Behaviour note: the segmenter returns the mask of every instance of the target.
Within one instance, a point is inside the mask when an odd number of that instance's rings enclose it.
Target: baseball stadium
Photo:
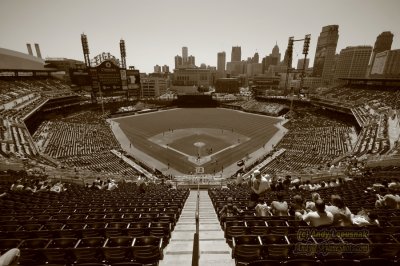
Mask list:
[[[209,91],[181,92],[194,87],[177,80],[163,97],[144,96],[146,78],[138,70],[125,66],[125,45],[121,39],[121,60],[105,52],[94,60],[90,58],[86,35],[81,34],[84,62],[62,58],[45,60],[33,55],[29,45],[29,54],[0,48],[0,247],[1,263],[9,255],[17,259],[17,265],[121,266],[126,265],[361,265],[398,265],[400,253],[400,106],[400,78],[355,79],[345,78],[333,86],[310,89],[300,97],[303,91],[282,93],[253,81],[246,88],[250,96],[242,94],[243,86],[234,92]]]

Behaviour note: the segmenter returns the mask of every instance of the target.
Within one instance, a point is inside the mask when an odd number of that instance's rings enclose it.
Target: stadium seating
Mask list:
[[[185,201],[189,194],[188,189],[170,190],[163,186],[153,184],[148,186],[145,194],[138,196],[139,189],[135,182],[120,184],[120,188],[114,191],[92,190],[78,185],[70,184],[67,190],[61,193],[43,192],[32,193],[23,191],[10,191],[7,197],[0,199],[0,209],[15,206],[13,214],[2,212],[0,216],[0,249],[4,251],[16,247],[21,250],[21,265],[67,264],[100,263],[112,264],[132,262],[144,264],[154,264],[163,258],[163,250],[168,243],[172,231]],[[137,234],[136,230],[141,230],[142,234]]]

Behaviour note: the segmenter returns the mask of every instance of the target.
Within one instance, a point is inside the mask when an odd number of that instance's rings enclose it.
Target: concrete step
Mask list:
[[[235,262],[231,257],[231,249],[226,242],[223,231],[221,227],[207,191],[203,190],[200,193],[199,216],[200,214],[199,227],[199,244],[200,254],[199,265],[228,266],[234,266]],[[193,240],[196,227],[195,219],[197,191],[193,190],[190,194],[183,209],[180,217],[171,236],[170,242],[164,251],[164,259],[160,261],[160,266],[192,265]]]

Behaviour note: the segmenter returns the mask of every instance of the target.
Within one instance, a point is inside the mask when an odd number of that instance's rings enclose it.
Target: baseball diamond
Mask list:
[[[135,148],[140,150],[159,161],[182,173],[191,173],[198,166],[204,167],[204,171],[209,174],[218,172],[244,158],[249,154],[261,148],[273,136],[279,131],[275,124],[281,119],[224,109],[202,108],[200,109],[178,109],[114,119]]]

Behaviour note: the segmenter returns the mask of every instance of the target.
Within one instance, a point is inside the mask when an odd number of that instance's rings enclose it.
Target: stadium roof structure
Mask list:
[[[45,68],[45,61],[42,59],[31,55],[16,51],[3,48],[0,48],[0,70],[6,69],[8,70],[12,69],[13,70],[49,70]]]
[[[389,86],[393,86],[397,87],[400,86],[400,77],[398,78],[339,78],[340,80],[347,81],[348,86],[349,85],[354,84],[354,85],[358,84],[365,85],[370,85]]]
[[[398,78],[339,78],[340,80],[355,81],[363,81],[367,82],[370,81],[374,82],[379,81],[386,81],[390,82],[395,81],[400,81],[400,77]]]

